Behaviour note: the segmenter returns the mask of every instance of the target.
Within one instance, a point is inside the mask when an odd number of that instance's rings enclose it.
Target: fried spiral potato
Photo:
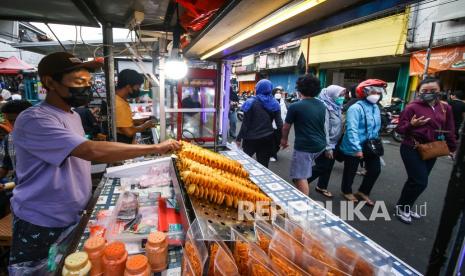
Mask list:
[[[180,171],[192,171],[200,174],[209,175],[217,175],[220,177],[228,179],[237,183],[241,185],[256,191],[260,191],[257,185],[251,181],[249,179],[237,176],[229,172],[214,168],[209,167],[197,162],[187,158],[184,158],[177,161],[177,166]]]
[[[261,201],[270,202],[270,199],[265,195],[255,190],[239,185],[232,181],[218,175],[212,174],[211,175],[198,173],[191,171],[182,171],[181,177],[186,187],[188,194],[192,195],[198,198],[202,198],[220,205],[224,203],[229,207],[233,206],[237,208],[239,201],[250,201],[255,203]]]
[[[242,166],[239,162],[230,159],[220,154],[202,148],[191,144],[186,142],[182,142],[182,147],[178,154],[181,159],[186,158],[193,160],[207,166],[225,171],[241,177],[248,177],[248,173]]]

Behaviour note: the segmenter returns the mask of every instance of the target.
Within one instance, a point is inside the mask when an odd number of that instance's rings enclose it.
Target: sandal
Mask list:
[[[356,197],[361,201],[365,201],[367,205],[368,206],[373,207],[375,204],[375,202],[371,200],[368,196],[363,193],[359,192],[358,191],[355,195],[355,197]]]
[[[342,194],[345,199],[349,201],[351,201],[355,203],[359,202],[358,201],[358,199],[352,194]]]
[[[315,189],[315,191],[323,195],[328,198],[332,198],[333,197],[332,193],[325,189],[322,189],[316,186]]]

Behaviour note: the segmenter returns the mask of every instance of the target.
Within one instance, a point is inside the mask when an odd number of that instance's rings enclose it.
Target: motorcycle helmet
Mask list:
[[[369,79],[362,82],[357,86],[356,90],[356,94],[357,98],[365,98],[368,94],[370,91],[375,90],[379,91],[382,95],[386,92],[385,88],[387,87],[387,83],[385,81],[377,79]]]

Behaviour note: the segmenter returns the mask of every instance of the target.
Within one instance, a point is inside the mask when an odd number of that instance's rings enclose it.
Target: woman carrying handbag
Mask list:
[[[417,89],[418,99],[409,104],[401,114],[399,124],[396,131],[405,136],[400,148],[400,153],[407,172],[408,178],[404,185],[402,192],[396,207],[397,217],[403,222],[409,224],[415,219],[421,218],[419,214],[412,207],[417,199],[426,188],[428,184],[428,177],[436,161],[437,157],[451,155],[456,150],[455,129],[453,115],[451,108],[447,103],[440,101],[442,88],[439,80],[434,78],[428,78],[421,81]]]

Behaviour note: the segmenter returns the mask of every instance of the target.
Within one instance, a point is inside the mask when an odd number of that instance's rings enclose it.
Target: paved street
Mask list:
[[[423,274],[426,270],[427,264],[442,210],[443,200],[453,163],[446,158],[439,159],[432,172],[427,190],[423,193],[418,202],[422,204],[427,203],[427,216],[411,225],[403,224],[394,217],[394,206],[399,196],[406,178],[406,173],[399,152],[399,144],[395,142],[385,145],[385,158],[386,166],[382,168],[382,172],[372,191],[372,198],[378,200],[384,200],[392,219],[391,221],[385,221],[381,218],[374,221],[362,221],[358,220],[349,222],[354,227]],[[341,196],[340,188],[343,164],[336,162],[328,189],[335,195],[333,201],[333,212],[339,216]],[[292,147],[278,153],[278,162],[270,162],[269,168],[274,172],[290,182],[289,171]],[[315,192],[313,184],[311,190],[311,198],[318,201],[326,201],[325,197]],[[361,182],[361,177],[357,176],[354,183],[354,193]],[[362,211],[366,217],[370,216],[372,210],[368,207],[364,207]],[[293,144],[293,132],[291,131],[290,140]]]

